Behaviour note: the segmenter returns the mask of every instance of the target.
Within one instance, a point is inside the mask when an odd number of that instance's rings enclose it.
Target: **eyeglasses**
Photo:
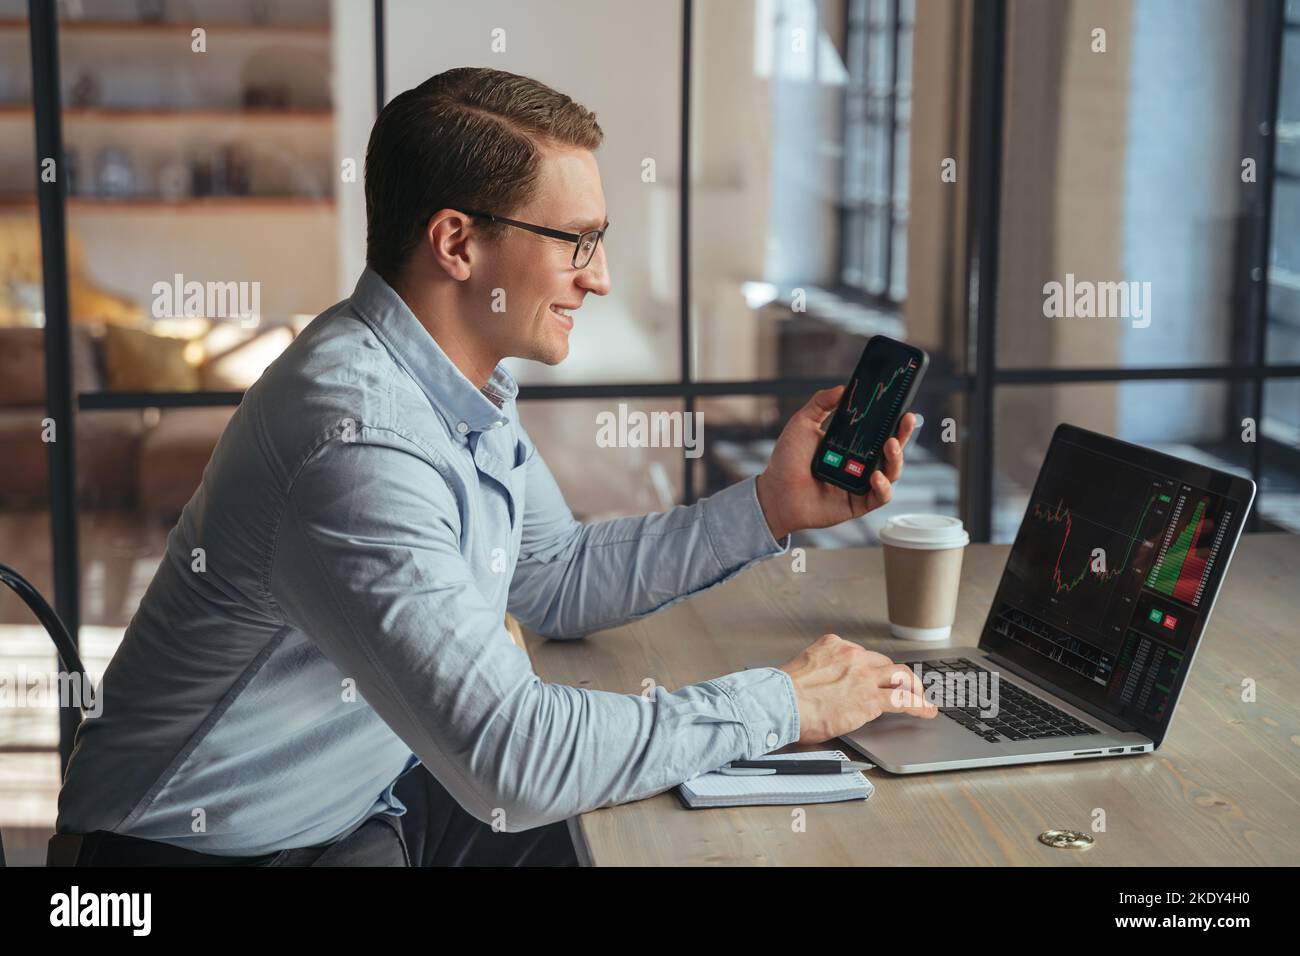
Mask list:
[[[571,263],[575,269],[583,269],[589,264],[601,239],[609,227],[608,220],[601,229],[587,231],[579,234],[549,228],[510,219],[479,211],[456,210],[465,215],[486,219],[492,222],[518,227],[540,235],[556,238],[575,243],[575,248]]]

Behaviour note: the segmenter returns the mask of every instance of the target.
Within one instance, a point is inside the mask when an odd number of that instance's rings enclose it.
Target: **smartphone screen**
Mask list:
[[[928,357],[923,350],[882,336],[876,336],[869,340],[813,459],[812,468],[815,477],[860,494],[868,492],[871,472],[883,461],[883,445],[897,430],[899,422],[910,406],[928,363]]]

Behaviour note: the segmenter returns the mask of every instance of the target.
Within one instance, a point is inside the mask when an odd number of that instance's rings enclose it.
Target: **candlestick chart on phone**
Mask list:
[[[828,437],[827,444],[839,452],[862,459],[869,459],[880,455],[884,443],[892,434],[890,428],[919,368],[917,359],[908,357],[902,361],[882,367],[868,367],[857,370],[849,384],[847,394]]]

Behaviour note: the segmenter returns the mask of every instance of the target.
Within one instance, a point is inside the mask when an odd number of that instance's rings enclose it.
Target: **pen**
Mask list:
[[[803,774],[847,773],[874,768],[870,763],[830,759],[811,759],[803,760],[735,760],[718,771],[730,775]]]

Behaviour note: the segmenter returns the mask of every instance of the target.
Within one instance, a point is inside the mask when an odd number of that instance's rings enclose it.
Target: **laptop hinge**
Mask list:
[[[1052,685],[1020,664],[1010,660],[995,652],[978,648],[986,657],[1010,671],[1018,677],[1088,713],[1092,716],[1123,732],[1141,732],[1136,725],[1113,715],[1082,699],[1058,687]]]

